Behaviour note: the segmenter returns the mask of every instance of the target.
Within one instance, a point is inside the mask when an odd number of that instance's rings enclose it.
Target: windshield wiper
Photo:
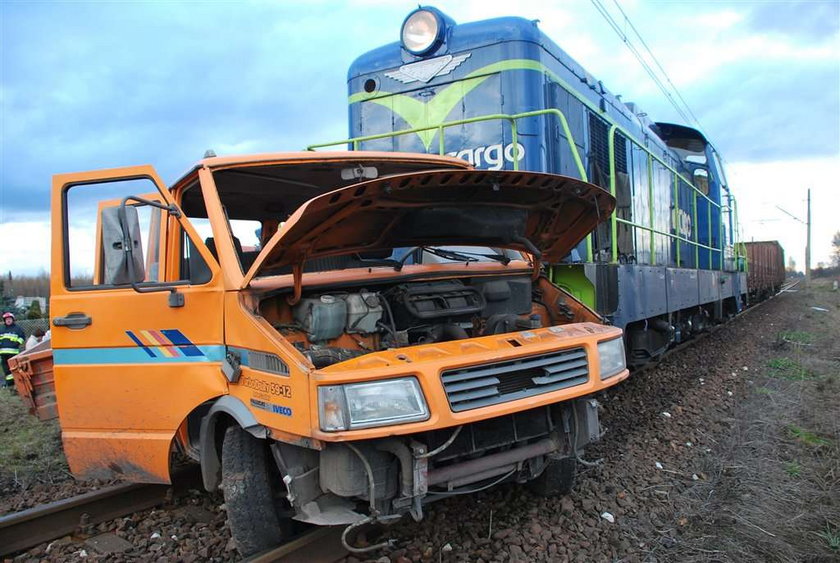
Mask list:
[[[412,247],[394,266],[396,271],[400,271],[405,264],[406,261],[418,251],[426,252],[445,259],[461,262],[474,262],[479,261],[481,257],[496,260],[506,265],[510,262],[510,258],[502,254],[487,254],[456,251],[448,250],[444,248],[427,246]]]
[[[487,254],[474,252],[462,251],[458,251],[458,254],[464,255],[468,257],[488,258],[499,262],[505,265],[510,264],[511,258],[505,255],[500,253],[492,254]]]

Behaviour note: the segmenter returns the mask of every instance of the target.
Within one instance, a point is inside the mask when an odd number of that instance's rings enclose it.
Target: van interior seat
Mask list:
[[[253,264],[260,252],[259,250],[244,252],[240,241],[236,236],[232,237],[236,253],[242,268],[243,272],[247,272]],[[218,262],[218,255],[214,237],[209,237],[205,240],[205,244]]]

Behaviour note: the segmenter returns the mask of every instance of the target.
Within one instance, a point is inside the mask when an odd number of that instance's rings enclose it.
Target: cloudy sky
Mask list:
[[[210,147],[218,154],[297,150],[309,144],[346,137],[346,70],[354,58],[370,49],[398,39],[400,23],[417,1],[197,2],[57,2],[0,0],[0,272],[33,273],[49,267],[48,216],[50,176],[55,173],[147,163],[154,165],[166,181],[173,181]],[[777,209],[777,205],[804,219],[806,188],[811,188],[814,202],[813,263],[829,260],[831,235],[840,228],[840,33],[840,1],[668,2],[617,0],[727,161],[729,180],[740,202],[742,226],[748,240],[780,239],[801,269],[804,264],[804,227]],[[541,1],[442,0],[434,4],[460,23],[510,14],[540,20],[541,28],[613,92],[639,104],[655,121],[682,121],[589,0]],[[601,0],[604,7],[622,21],[614,0]]]

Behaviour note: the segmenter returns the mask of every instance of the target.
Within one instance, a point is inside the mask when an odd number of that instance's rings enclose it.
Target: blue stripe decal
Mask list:
[[[202,356],[203,352],[190,341],[186,337],[183,333],[176,329],[162,329],[160,332],[166,337],[186,356]]]
[[[160,351],[151,358],[146,352],[156,353],[154,352],[162,347],[150,347],[146,349],[138,347],[92,348],[61,349],[54,349],[53,354],[54,365],[96,365],[119,364],[138,364],[155,365],[163,363],[198,363],[221,362],[225,355],[225,345],[202,345],[196,347],[202,356],[165,357]]]
[[[126,331],[126,334],[140,347],[151,357],[154,358],[156,357],[155,353],[151,350],[138,338],[130,331]]]

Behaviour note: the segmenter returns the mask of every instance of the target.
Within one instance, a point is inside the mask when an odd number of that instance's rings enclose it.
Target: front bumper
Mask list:
[[[626,379],[630,372],[625,370],[607,379],[601,379],[597,346],[599,342],[620,337],[622,333],[618,328],[592,323],[574,324],[461,340],[395,349],[369,354],[313,372],[310,389],[313,438],[326,442],[373,439],[388,436],[421,433],[504,416],[541,406],[546,406],[593,394]],[[317,389],[320,385],[333,385],[400,377],[415,377],[419,381],[431,414],[425,421],[372,428],[334,432],[320,431],[318,418]],[[487,371],[500,380],[499,391],[496,395],[459,400],[472,391],[482,392],[479,379],[486,379]],[[573,366],[576,370],[558,370],[565,376],[552,380],[553,373],[544,372],[545,365],[562,365]],[[544,371],[529,373],[517,368],[530,362],[540,364],[534,368]],[[456,386],[470,379],[479,383],[472,389]],[[586,369],[580,374],[579,352],[583,352],[586,363]],[[561,357],[560,363],[540,362],[544,358]],[[522,383],[528,379],[539,380],[540,384]],[[574,359],[562,357],[572,352],[578,353]],[[472,378],[470,372],[478,373],[478,377]]]

